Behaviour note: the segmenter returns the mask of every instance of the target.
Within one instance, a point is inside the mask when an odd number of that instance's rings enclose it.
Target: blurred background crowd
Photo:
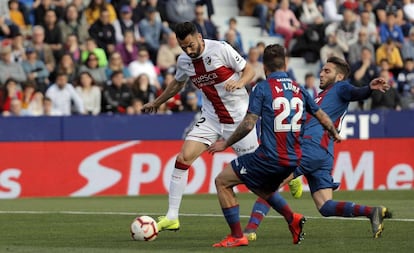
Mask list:
[[[0,111],[3,116],[34,116],[47,115],[54,116],[80,114],[98,115],[103,113],[116,114],[141,114],[142,105],[158,96],[174,77],[177,56],[182,53],[174,34],[174,23],[192,21],[205,39],[225,40],[253,65],[256,70],[256,75],[251,85],[265,78],[260,58],[267,43],[283,43],[289,52],[288,62],[295,62],[299,59],[306,63],[302,66],[289,65],[289,74],[308,90],[313,97],[318,93],[318,71],[328,56],[335,55],[348,60],[352,70],[349,79],[356,86],[368,85],[371,79],[381,76],[393,87],[385,93],[373,92],[369,100],[350,104],[350,110],[371,110],[378,109],[401,110],[414,110],[414,0],[227,0],[237,13],[234,17],[218,15],[223,0],[18,0],[0,0]],[[189,82],[181,92],[162,105],[158,113],[166,114],[184,111],[199,112],[201,104],[202,94]],[[248,25],[261,32],[253,43],[246,44],[249,33],[245,23],[241,25],[237,22],[247,15],[255,20]],[[310,64],[318,68],[305,69]],[[297,72],[304,75],[297,78]]]

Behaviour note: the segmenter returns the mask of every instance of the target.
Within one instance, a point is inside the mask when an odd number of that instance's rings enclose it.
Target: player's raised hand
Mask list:
[[[212,154],[216,153],[217,152],[223,151],[228,147],[226,143],[227,142],[223,140],[219,140],[217,141],[211,145],[210,146],[208,149],[208,152]]]
[[[147,113],[154,113],[152,112],[156,113],[158,109],[159,105],[158,107],[153,101],[148,103],[147,103],[143,105],[142,112]]]
[[[372,80],[369,85],[372,90],[378,90],[382,92],[386,92],[390,87],[390,85],[382,78],[376,78]]]

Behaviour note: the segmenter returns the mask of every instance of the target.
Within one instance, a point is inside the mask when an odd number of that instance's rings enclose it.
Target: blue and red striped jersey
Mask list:
[[[321,91],[315,99],[315,102],[320,106],[322,110],[326,112],[333,122],[339,132],[342,121],[346,113],[350,101],[356,100],[357,95],[369,96],[368,88],[357,88],[355,87],[347,81],[340,81]],[[333,145],[333,141],[329,138],[329,134],[325,131],[316,118],[310,116],[307,123],[305,126],[304,138],[308,138],[317,143],[323,148],[327,150],[330,154],[334,155]]]
[[[303,126],[306,119],[306,111],[313,115],[320,107],[313,101],[308,92],[295,82],[291,80],[285,72],[275,72],[270,74],[266,80],[258,83],[251,92],[248,111],[261,117],[261,130],[260,137],[261,143],[256,152],[260,157],[276,161],[280,166],[297,166],[300,160],[302,152],[300,147],[304,130]]]

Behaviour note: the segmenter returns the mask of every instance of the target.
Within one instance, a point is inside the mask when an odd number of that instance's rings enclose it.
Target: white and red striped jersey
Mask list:
[[[238,89],[232,92],[227,92],[224,87],[226,80],[238,80],[240,76],[240,72],[244,69],[246,62],[230,45],[225,42],[204,39],[205,47],[199,58],[193,59],[184,53],[180,55],[177,61],[177,69],[175,79],[181,82],[186,81],[188,77],[195,86],[202,90],[203,94],[202,109],[203,116],[215,119],[220,123],[231,124],[241,121],[245,116],[248,106],[248,94],[245,88]]]

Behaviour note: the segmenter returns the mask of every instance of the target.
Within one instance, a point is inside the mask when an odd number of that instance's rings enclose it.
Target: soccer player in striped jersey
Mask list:
[[[300,165],[287,179],[286,182],[303,174],[308,181],[310,190],[317,209],[325,217],[333,216],[346,217],[353,217],[364,216],[370,219],[374,239],[381,235],[384,227],[383,222],[384,218],[391,218],[391,213],[387,208],[382,206],[374,207],[357,204],[347,201],[337,201],[333,200],[333,191],[339,187],[339,183],[336,183],[331,175],[334,159],[334,146],[333,140],[329,138],[328,134],[314,117],[309,117],[306,124],[305,123],[302,159]],[[373,79],[370,84],[362,88],[358,88],[346,81],[350,70],[349,65],[343,59],[336,57],[330,57],[320,72],[320,85],[321,91],[315,99],[315,102],[327,113],[338,129],[340,129],[341,121],[345,115],[350,101],[356,101],[368,98],[373,90],[379,90],[384,92],[390,87],[383,79],[379,78]],[[251,241],[256,239],[256,231],[260,223],[269,210],[270,207],[263,200],[258,200],[254,205],[250,219],[244,231],[247,236]]]
[[[265,47],[263,59],[264,68],[267,80],[257,83],[250,95],[248,112],[233,134],[225,141],[220,140],[209,147],[209,152],[213,153],[222,151],[236,143],[254,129],[258,119],[261,118],[261,133],[260,137],[261,143],[257,149],[252,153],[245,154],[235,159],[216,177],[215,182],[219,201],[225,218],[231,230],[231,234],[221,241],[213,245],[213,247],[235,247],[248,245],[248,240],[241,228],[239,214],[239,206],[233,190],[234,185],[245,184],[250,190],[263,199],[277,211],[285,217],[293,237],[293,242],[297,245],[303,238],[302,228],[306,218],[302,214],[292,212],[281,195],[276,191],[285,178],[296,169],[299,164],[302,154],[300,143],[302,143],[303,129],[306,119],[306,111],[314,116],[324,127],[335,140],[340,140],[338,133],[329,117],[315,103],[306,90],[289,78],[286,72],[285,51],[284,47],[276,44]]]

